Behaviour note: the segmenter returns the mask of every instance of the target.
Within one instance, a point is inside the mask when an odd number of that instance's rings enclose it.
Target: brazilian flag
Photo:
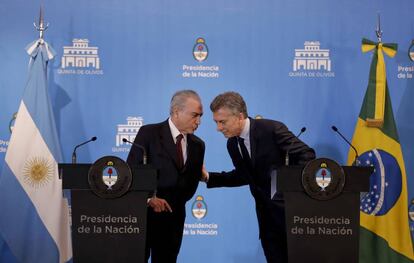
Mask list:
[[[391,57],[395,56],[397,49],[397,44],[376,43],[363,38],[362,47],[363,52],[374,51],[370,69],[369,81],[353,137],[352,143],[357,149],[360,154],[358,161],[361,165],[368,165],[374,167],[374,172],[370,177],[370,191],[361,195],[360,214],[360,263],[379,263],[414,262],[413,244],[411,239],[408,220],[407,180],[404,162],[395,122],[387,84],[384,57],[384,53]],[[352,163],[355,159],[355,152],[351,148],[348,155],[348,164]]]

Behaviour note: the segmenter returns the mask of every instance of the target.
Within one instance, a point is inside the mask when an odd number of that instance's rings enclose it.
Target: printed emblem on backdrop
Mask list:
[[[293,62],[293,71],[288,73],[290,77],[333,77],[336,75],[332,71],[330,55],[330,49],[321,49],[320,46],[321,45],[319,41],[304,41],[304,48],[295,49],[295,54]]]
[[[358,157],[361,165],[372,166],[374,170],[370,177],[370,191],[361,196],[360,207],[360,211],[367,214],[380,216],[386,214],[396,203],[401,193],[402,187],[402,175],[401,170],[397,161],[391,154],[379,149],[374,149],[364,153]],[[387,200],[384,200],[386,196]]]
[[[203,38],[198,38],[193,48],[193,55],[194,59],[200,62],[201,62],[207,59],[208,55],[208,48]]]
[[[9,129],[10,133],[12,133],[14,126],[15,121],[17,116],[17,112],[13,114],[12,118],[9,123]]]
[[[54,174],[55,169],[52,161],[47,159],[43,157],[34,157],[27,160],[24,165],[22,174],[23,176],[23,180],[29,185],[34,188],[40,188],[44,186],[49,182],[50,182]]]
[[[196,198],[192,205],[192,214],[195,218],[200,220],[201,219],[205,217],[207,213],[207,206],[205,202],[203,197],[199,195]]]
[[[214,79],[218,79],[220,76],[220,65],[210,65],[198,63],[195,65],[183,64],[181,68],[182,71],[181,76],[184,78],[195,78]],[[201,38],[197,38],[195,45],[193,47],[192,54],[194,59],[198,62],[202,62],[206,60],[209,54],[209,51],[205,39],[200,37]]]
[[[101,68],[101,63],[100,58],[98,53],[99,49],[98,47],[89,45],[89,39],[76,39],[76,38],[72,40],[72,46],[63,46],[63,55],[61,59],[61,67],[58,71],[58,74],[68,74],[91,75],[102,75],[103,71]]]
[[[410,225],[410,231],[414,233],[414,199],[412,199],[410,204],[409,207],[409,211],[408,215],[409,213]]]
[[[128,152],[131,146],[132,145],[126,145],[123,141],[123,139],[127,139],[129,141],[133,142],[139,130],[143,125],[144,119],[143,121],[143,117],[127,117],[126,120],[127,124],[118,124],[117,127],[117,131],[115,141],[116,145],[117,146],[112,148],[112,152]]]
[[[109,199],[113,198],[117,198],[125,194],[130,188],[132,181],[132,174],[130,169],[127,163],[121,159],[117,157],[113,156],[106,156],[99,159],[93,164],[89,170],[88,175],[88,181],[91,189],[94,193],[100,197]]]
[[[6,140],[0,139],[0,153],[5,153],[7,150],[9,144],[9,140]],[[9,123],[9,129],[10,133],[12,133],[15,122],[17,116],[17,112],[13,114],[12,118]]]
[[[414,76],[414,66],[410,65],[401,65],[399,64],[397,68],[397,78],[400,79],[412,79]],[[411,44],[408,49],[408,57],[411,62],[414,62],[414,40],[412,40]]]
[[[410,60],[414,62],[414,40],[412,40],[411,44],[408,51],[408,56]]]
[[[219,232],[219,224],[212,222],[202,221],[204,222],[196,221],[197,222],[187,223],[184,224],[183,235],[198,236],[218,236]],[[191,206],[191,211],[193,216],[196,220],[200,220],[205,218],[207,214],[207,205],[205,201],[203,196],[197,195],[194,201]]]
[[[334,198],[341,194],[345,184],[345,174],[341,166],[333,160],[325,158],[320,158],[309,162],[305,167],[302,172],[302,184],[306,193],[311,197],[318,200],[329,200]]]
[[[409,207],[409,217],[412,222],[414,222],[414,199],[412,199]]]

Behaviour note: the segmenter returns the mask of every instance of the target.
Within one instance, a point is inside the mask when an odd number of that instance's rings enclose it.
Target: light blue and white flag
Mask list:
[[[23,98],[20,104],[14,127],[6,154],[5,161],[0,179],[0,234],[16,258],[20,262],[66,262],[72,258],[72,251],[70,234],[68,204],[62,193],[62,182],[58,177],[57,163],[61,160],[60,146],[57,134],[54,117],[47,89],[47,62],[54,57],[54,51],[41,38],[29,45],[26,49],[30,56],[29,69],[29,74]]]

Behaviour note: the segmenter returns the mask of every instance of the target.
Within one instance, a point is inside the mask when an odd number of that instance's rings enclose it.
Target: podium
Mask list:
[[[342,189],[332,198],[318,198],[307,193],[304,186],[305,178],[304,167],[290,166],[280,167],[276,172],[276,180],[272,179],[272,188],[277,188],[277,193],[272,195],[272,199],[281,198],[281,192],[285,201],[285,209],[288,255],[288,263],[311,262],[318,262],[353,263],[359,261],[359,229],[360,193],[369,191],[369,177],[372,171],[372,167],[339,166],[344,175]],[[316,174],[315,179],[320,181],[320,176]],[[334,178],[332,173],[332,183]]]
[[[73,250],[73,263],[94,262],[135,262],[140,263],[145,261],[146,224],[147,216],[147,199],[150,193],[156,189],[157,175],[157,171],[147,165],[138,166],[131,169],[132,175],[132,181],[128,191],[120,197],[111,199],[99,197],[91,190],[88,175],[92,164],[58,164],[59,174],[63,180],[63,189],[70,190],[72,242]]]

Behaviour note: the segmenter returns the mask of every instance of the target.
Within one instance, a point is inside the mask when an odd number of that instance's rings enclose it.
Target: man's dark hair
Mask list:
[[[226,92],[219,95],[214,98],[210,105],[210,108],[213,113],[217,111],[222,108],[226,108],[228,109],[235,115],[242,113],[245,118],[249,117],[248,116],[246,103],[242,97],[239,93],[230,91],[231,92]]]

